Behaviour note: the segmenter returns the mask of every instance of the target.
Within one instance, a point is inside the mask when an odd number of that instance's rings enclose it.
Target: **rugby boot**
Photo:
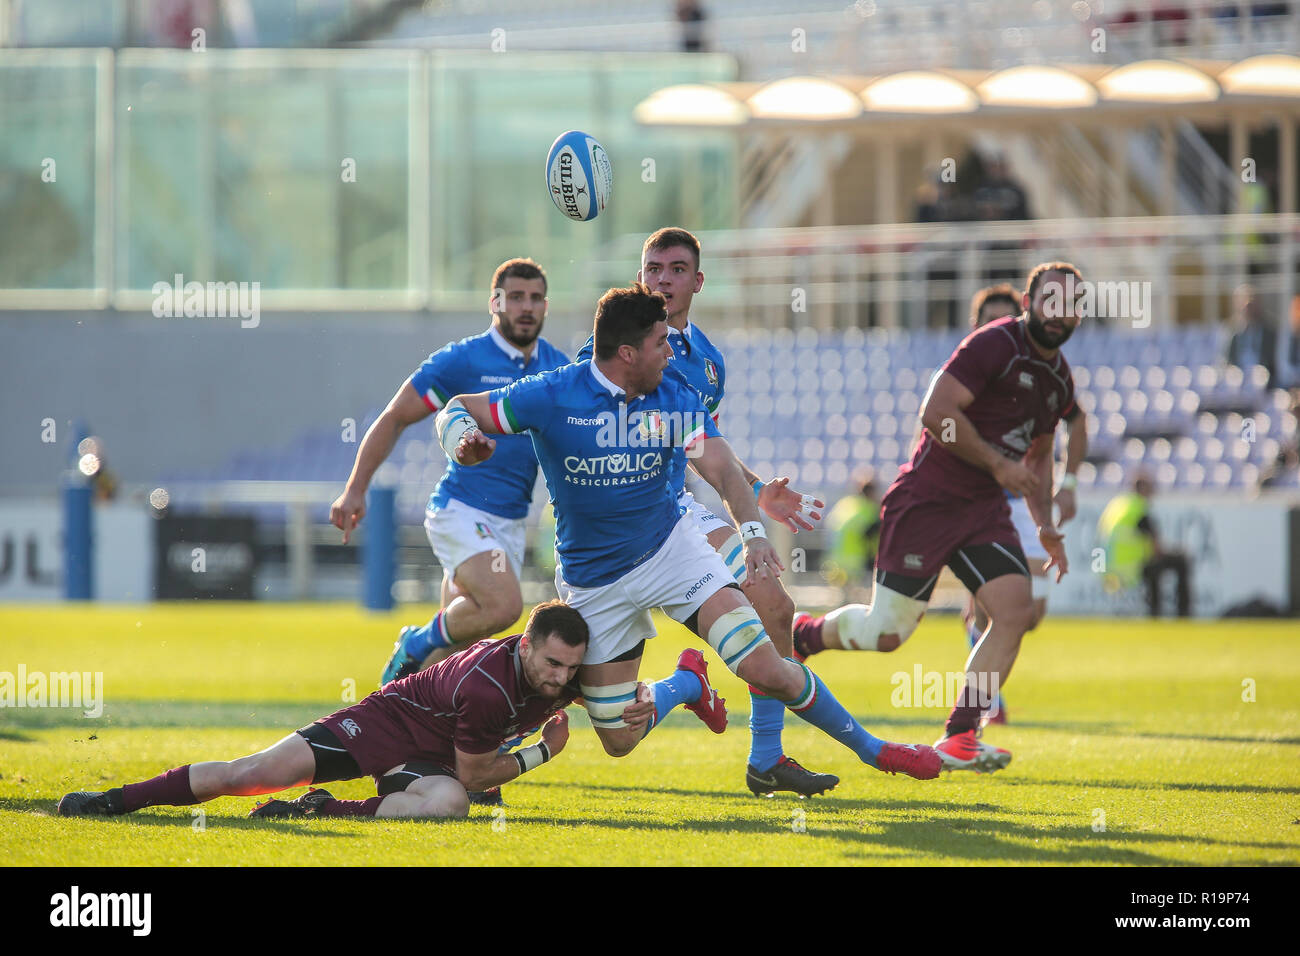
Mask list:
[[[760,772],[748,764],[746,770],[746,785],[755,796],[771,797],[775,792],[782,791],[792,792],[803,798],[824,793],[838,785],[840,779],[834,775],[809,771],[792,758],[784,756],[769,770]]]

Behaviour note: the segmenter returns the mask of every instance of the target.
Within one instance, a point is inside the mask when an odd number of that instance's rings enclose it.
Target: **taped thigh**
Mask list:
[[[582,696],[593,727],[600,729],[615,729],[627,726],[622,716],[624,710],[636,700],[637,681],[599,686],[580,685]]]
[[[743,543],[738,533],[732,535],[721,545],[717,549],[718,554],[722,557],[729,571],[737,583],[743,584],[747,575]]]

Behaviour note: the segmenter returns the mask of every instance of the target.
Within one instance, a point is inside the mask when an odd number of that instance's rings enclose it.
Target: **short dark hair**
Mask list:
[[[980,316],[987,304],[1004,301],[1010,304],[1012,311],[1008,315],[1019,313],[1021,300],[1020,295],[1009,283],[1001,283],[986,287],[978,291],[971,300],[970,322],[971,328],[977,328]]]
[[[683,246],[692,250],[697,271],[700,263],[700,244],[697,238],[687,230],[677,227],[666,227],[658,230],[649,237],[643,245],[642,256],[643,262],[647,253],[651,251],[661,252],[676,246]]]
[[[1029,275],[1026,286],[1025,293],[1032,300],[1037,286],[1044,275],[1054,271],[1072,274],[1077,282],[1083,282],[1080,271],[1074,264],[1064,261],[1043,262],[1033,268]]]
[[[492,280],[492,290],[504,289],[505,280],[510,277],[515,277],[528,280],[541,279],[543,283],[544,293],[547,289],[547,279],[544,271],[539,264],[530,258],[514,258],[500,264],[495,271]]]
[[[589,644],[589,628],[581,613],[557,598],[537,605],[530,614],[524,630],[524,635],[529,638],[530,643],[542,642],[552,636],[556,636],[571,648]]]
[[[604,361],[612,358],[624,344],[639,348],[658,322],[667,320],[666,300],[662,294],[652,291],[644,283],[634,282],[631,286],[624,288],[612,288],[606,291],[597,303],[593,332],[595,357]]]

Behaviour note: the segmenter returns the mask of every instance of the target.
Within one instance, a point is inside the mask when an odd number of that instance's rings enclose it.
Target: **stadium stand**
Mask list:
[[[740,457],[759,474],[789,474],[797,488],[836,497],[848,484],[854,468],[870,464],[886,485],[910,455],[928,382],[961,338],[957,332],[731,330],[721,338],[728,365],[722,427]],[[1297,441],[1297,425],[1286,390],[1265,388],[1263,370],[1217,365],[1219,329],[1194,327],[1140,335],[1087,326],[1064,349],[1073,366],[1079,406],[1089,416],[1090,454],[1079,475],[1082,489],[1118,489],[1139,465],[1151,469],[1160,488],[1188,491],[1253,490],[1282,451]],[[314,429],[279,448],[243,451],[221,468],[198,475],[174,474],[163,479],[177,505],[193,501],[186,488],[193,482],[250,481],[338,482],[350,469],[355,447],[339,443],[337,429]],[[428,495],[445,468],[445,456],[426,428],[416,426],[404,433],[391,457],[387,477],[397,485],[401,520],[419,524]],[[1278,475],[1276,487],[1300,488],[1300,474],[1292,467]],[[273,523],[284,520],[283,508],[253,505],[260,518]],[[378,407],[357,424],[361,435],[379,413]],[[325,521],[324,505],[312,509],[312,521]]]

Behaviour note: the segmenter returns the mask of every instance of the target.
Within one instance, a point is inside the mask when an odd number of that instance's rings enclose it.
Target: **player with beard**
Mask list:
[[[339,800],[323,789],[314,789],[293,800],[274,800],[258,805],[250,817],[466,817],[469,803],[467,791],[499,786],[555,757],[568,742],[567,718],[563,710],[578,694],[576,676],[591,635],[581,614],[558,600],[536,606],[522,633],[496,641],[484,641],[434,667],[392,683],[360,701],[287,736],[264,751],[230,761],[208,761],[180,766],[150,779],[101,792],[82,791],[65,794],[57,807],[61,816],[116,816],[152,806],[189,806],[219,797],[268,794],[299,786],[374,776],[379,794],[366,800]],[[500,753],[501,745],[521,731],[543,726],[541,743],[511,753]]]
[[[466,481],[463,466],[452,460],[430,498],[424,524],[432,549],[443,569],[440,610],[426,625],[404,627],[382,674],[381,684],[404,677],[473,643],[510,627],[523,612],[519,578],[525,550],[524,520],[529,509],[537,473],[537,460],[527,435],[501,439],[495,456]],[[365,514],[365,493],[374,473],[391,452],[404,429],[439,411],[453,395],[501,387],[528,376],[570,364],[567,356],[540,336],[547,310],[547,283],[545,273],[534,260],[513,258],[494,270],[490,305],[493,321],[486,332],[451,343],[431,355],[402,386],[363,438],[345,491],[331,506],[330,521],[344,532],[344,543]]]
[[[783,567],[766,535],[752,487],[694,387],[671,367],[667,300],[639,282],[628,288],[608,290],[598,302],[593,327],[595,357],[490,391],[455,396],[438,415],[435,428],[448,456],[469,467],[490,461],[500,437],[530,432],[556,515],[557,592],[588,622],[592,636],[579,675],[581,694],[594,728],[608,755],[626,756],[679,705],[691,709],[715,734],[725,731],[726,711],[709,682],[703,657],[694,647],[684,652],[673,675],[650,686],[638,682],[645,642],[656,634],[650,611],[656,607],[706,641],[733,673],[848,748],[863,762],[882,771],[931,780],[940,773],[941,759],[929,746],[891,744],[867,733],[807,666],[781,657],[726,563],[680,508],[671,478],[678,448],[695,469],[719,493],[740,530],[747,580],[778,576]]]
[[[662,227],[645,240],[637,279],[666,300],[670,367],[687,380],[717,424],[726,382],[726,367],[722,353],[689,317],[693,298],[703,287],[705,275],[700,269],[700,242],[685,228]],[[750,580],[747,573],[740,534],[733,524],[698,501],[684,486],[688,464],[684,451],[678,449],[673,466],[672,487],[680,515],[688,517],[726,564],[737,583],[742,587],[781,658],[792,654],[792,632],[795,604],[776,576]],[[751,747],[746,772],[746,785],[756,796],[769,796],[778,791],[789,791],[807,797],[832,789],[840,782],[835,775],[809,771],[784,752],[783,739],[786,705],[750,686]],[[786,477],[764,480],[737,461],[761,508],[769,517],[782,522],[794,532],[811,529],[825,503],[790,489]],[[578,362],[594,357],[594,335],[578,353]]]
[[[1035,613],[1033,629],[1046,617],[1050,580],[1043,566],[1049,557],[1038,541],[1036,529],[1025,499],[1007,492],[1012,519],[1019,535],[1022,547],[1030,563]],[[1064,474],[1052,502],[1059,511],[1060,524],[1065,524],[1075,516],[1077,509],[1076,497],[1077,471],[1087,452],[1086,417],[1077,405],[1064,417],[1067,428],[1067,444]],[[979,329],[997,319],[1020,313],[1020,295],[1010,284],[1002,283],[979,290],[971,301],[971,329]],[[973,649],[988,629],[989,618],[972,596],[968,596],[967,608],[963,616],[964,628],[970,645]],[[1000,693],[994,707],[988,714],[987,722],[997,724],[1007,723],[1007,711],[1004,699]]]
[[[1052,521],[1053,440],[1056,424],[1076,411],[1070,367],[1059,349],[1080,323],[1071,293],[1082,280],[1076,267],[1066,262],[1048,262],[1032,269],[1021,302],[1024,314],[998,319],[968,335],[932,380],[921,411],[923,431],[912,456],[882,500],[881,531],[872,606],[848,605],[821,618],[801,620],[795,624],[796,649],[806,656],[828,649],[893,651],[912,634],[922,617],[942,567],[949,566],[991,618],[989,629],[966,660],[966,683],[949,716],[943,737],[936,745],[946,768],[988,772],[1006,767],[1012,754],[978,739],[981,718],[1010,674],[1023,636],[1036,622],[1028,566],[1007,502],[1006,491],[1025,498],[1041,545],[1058,580],[1068,570],[1063,535]]]

